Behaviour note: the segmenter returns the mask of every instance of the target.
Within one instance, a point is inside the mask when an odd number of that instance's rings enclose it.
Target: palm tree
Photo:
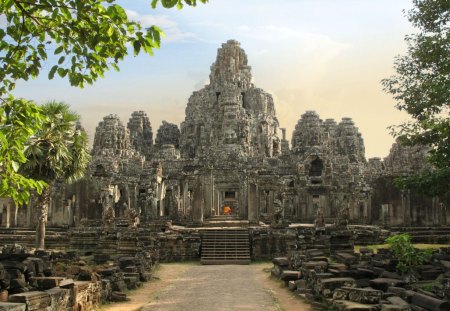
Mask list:
[[[86,134],[79,124],[79,115],[71,111],[68,105],[63,103],[53,101],[42,105],[42,112],[45,117],[42,128],[35,133],[29,140],[25,153],[27,160],[21,169],[26,176],[31,178],[45,181],[48,185],[37,198],[38,220],[36,232],[36,245],[37,249],[45,249],[45,234],[49,202],[51,190],[56,181],[73,182],[84,176],[84,172],[89,162],[90,156],[88,150],[88,143]]]

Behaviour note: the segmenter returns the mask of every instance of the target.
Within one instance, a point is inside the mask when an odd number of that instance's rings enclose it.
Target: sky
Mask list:
[[[14,94],[41,103],[51,100],[63,101],[71,105],[72,109],[81,115],[82,122],[92,142],[96,127],[103,117],[111,113],[119,115],[125,125],[134,110],[144,110],[149,117],[155,134],[163,120],[179,125],[184,119],[184,112],[189,96],[209,82],[210,65],[214,62],[219,46],[230,39],[238,40],[248,56],[248,62],[251,67],[255,86],[263,89],[273,95],[280,126],[286,128],[289,141],[295,125],[303,113],[308,110],[316,110],[323,120],[334,117],[338,122],[344,117],[351,117],[362,134],[365,142],[367,158],[387,156],[394,139],[389,133],[388,126],[400,123],[408,118],[406,114],[397,110],[391,96],[383,91],[380,80],[393,74],[394,57],[407,51],[404,36],[415,31],[404,16],[403,10],[411,8],[411,0],[213,0],[194,8],[186,7],[181,10],[158,8],[153,10],[150,6],[151,0],[118,1],[127,11],[129,17],[142,22],[145,26],[158,25],[166,34],[160,49],[151,57],[147,55],[129,56],[120,64],[120,72],[111,71],[93,85],[82,89],[71,87],[68,81],[60,79],[47,80],[47,72],[53,66],[50,62],[45,65],[40,77],[30,82],[18,82]]]

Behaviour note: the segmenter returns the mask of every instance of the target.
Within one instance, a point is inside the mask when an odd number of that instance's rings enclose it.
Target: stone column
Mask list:
[[[258,224],[259,218],[259,210],[257,202],[257,188],[256,184],[252,183],[249,183],[248,188],[248,219],[250,224]]]
[[[192,206],[192,210],[193,222],[197,224],[202,224],[204,219],[204,202],[205,204],[204,195],[203,179],[200,175],[196,180],[195,185],[195,187],[193,193]]]
[[[11,208],[9,201],[7,204],[6,202],[6,207],[5,224],[5,228],[10,228]]]
[[[204,217],[206,218],[210,218],[211,216],[211,212],[213,205],[213,177],[211,173],[208,174],[208,175],[204,177],[204,182],[205,180],[204,187]]]

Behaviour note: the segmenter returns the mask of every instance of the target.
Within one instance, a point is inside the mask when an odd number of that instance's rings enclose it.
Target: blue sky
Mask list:
[[[30,82],[20,82],[14,94],[42,102],[54,99],[64,101],[82,115],[82,122],[92,139],[95,128],[104,116],[110,113],[117,113],[126,124],[133,110],[144,110],[150,119],[155,134],[163,119],[178,124],[184,120],[184,111],[190,94],[208,82],[210,64],[214,62],[218,47],[229,39],[235,39],[241,42],[241,47],[246,51],[253,75],[255,85],[273,94],[277,113],[281,127],[286,127],[289,139],[297,121],[306,110],[316,110],[322,118],[334,118],[338,121],[343,117],[352,117],[362,133],[365,143],[367,157],[386,156],[393,141],[386,127],[402,121],[408,117],[394,108],[394,102],[389,95],[383,92],[380,80],[393,74],[394,56],[405,52],[404,36],[414,31],[401,10],[411,8],[411,0],[212,0],[207,4],[181,10],[150,9],[150,0],[117,1],[127,9],[129,16],[140,21],[145,25],[157,24],[166,32],[161,49],[156,51],[154,56],[142,55],[137,57],[129,56],[120,64],[121,72],[108,72],[104,79],[83,89],[72,88],[67,81],[58,79],[47,81],[45,71],[40,78]]]

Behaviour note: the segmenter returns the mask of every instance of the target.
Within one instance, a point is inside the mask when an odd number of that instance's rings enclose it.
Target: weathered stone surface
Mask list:
[[[30,285],[38,289],[39,290],[47,290],[54,287],[58,287],[63,279],[65,278],[61,277],[32,277],[29,282],[30,282]]]
[[[333,296],[333,292],[338,288],[345,287],[355,287],[356,283],[354,279],[350,278],[326,278],[324,279],[320,279],[318,280],[314,289],[316,293],[318,293],[324,297],[326,298],[330,298]]]
[[[4,302],[0,302],[0,311],[26,311],[27,305],[24,303],[14,303]]]
[[[49,307],[51,304],[51,299],[49,294],[45,292],[37,291],[31,291],[31,292],[16,294],[9,296],[9,301],[12,302],[25,303],[27,306],[27,311],[31,311],[43,309]]]
[[[378,278],[371,280],[371,282],[370,283],[373,288],[386,292],[390,286],[402,286],[406,284],[403,280],[386,278]]]
[[[430,296],[419,293],[415,293],[412,297],[412,299],[411,303],[418,306],[425,308],[428,310],[435,311],[439,311],[450,310],[450,302],[448,301],[437,299]]]
[[[379,307],[378,305],[371,305],[358,303],[344,300],[337,300],[333,301],[333,306],[339,311],[349,310],[356,311],[377,311]]]

